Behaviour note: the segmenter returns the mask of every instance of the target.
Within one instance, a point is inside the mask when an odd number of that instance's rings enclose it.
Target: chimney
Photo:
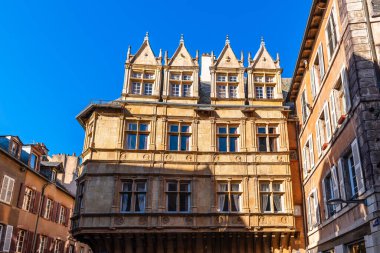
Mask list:
[[[204,82],[211,82],[210,68],[212,59],[210,54],[202,54],[201,61],[201,81]]]

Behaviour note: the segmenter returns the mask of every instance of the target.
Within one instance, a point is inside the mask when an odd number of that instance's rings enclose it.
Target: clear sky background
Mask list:
[[[132,54],[140,47],[146,31],[150,32],[150,42],[157,56],[160,48],[168,50],[170,58],[178,46],[180,34],[184,34],[186,47],[194,57],[197,49],[202,53],[214,51],[218,56],[224,45],[226,34],[230,35],[231,47],[240,58],[240,50],[244,51],[246,61],[248,52],[255,54],[259,47],[261,35],[265,38],[267,47],[273,58],[279,52],[283,69],[283,77],[291,77],[294,69],[309,12],[311,1],[290,1],[274,0],[270,1],[244,0],[227,1],[187,0],[168,1],[164,0],[109,0],[105,1],[91,0],[2,0],[0,4],[0,135],[18,135],[24,143],[41,142],[46,144],[51,153],[81,154],[84,135],[84,131],[74,117],[94,99],[111,100],[118,98],[121,94],[125,62],[128,45],[132,45]]]

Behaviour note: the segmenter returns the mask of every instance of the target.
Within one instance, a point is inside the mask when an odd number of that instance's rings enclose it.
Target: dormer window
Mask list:
[[[31,169],[35,170],[37,167],[38,157],[34,154],[32,153],[30,156],[29,165]]]
[[[275,81],[275,77],[273,76],[265,76],[265,82],[270,83],[274,83]]]
[[[145,79],[154,79],[154,74],[152,73],[145,73],[144,78]]]
[[[19,153],[19,148],[20,148],[18,143],[17,143],[13,141],[11,144],[11,148],[10,152],[11,150],[11,155],[17,157]]]
[[[175,80],[180,80],[181,79],[181,75],[179,74],[172,74],[170,78],[170,79]]]
[[[264,76],[255,76],[254,79],[255,82],[264,82]]]
[[[51,177],[50,179],[53,183],[56,179],[56,171],[54,170],[52,170]]]
[[[237,82],[238,80],[237,76],[232,75],[234,76],[229,76],[229,82]]]
[[[192,76],[190,75],[183,75],[182,80],[187,81],[188,81],[192,80]]]
[[[132,94],[140,94],[141,92],[141,83],[137,82],[133,82],[132,85]]]
[[[132,72],[132,78],[141,78],[142,77],[142,73],[138,72]]]
[[[217,81],[220,82],[226,82],[226,76],[224,75],[218,75],[217,77]]]

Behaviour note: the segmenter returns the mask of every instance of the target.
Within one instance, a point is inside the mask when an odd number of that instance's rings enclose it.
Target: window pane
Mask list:
[[[183,96],[186,97],[190,97],[191,95],[191,85],[185,84],[183,86]]]
[[[269,134],[275,134],[276,132],[276,127],[269,127],[268,130]]]
[[[266,127],[258,127],[258,133],[261,134],[266,134]]]
[[[190,127],[186,125],[182,125],[181,128],[181,132],[186,133],[188,133],[190,129]]]
[[[235,212],[240,211],[240,194],[231,194],[231,211]]]
[[[173,151],[177,151],[178,149],[178,135],[170,135],[169,138],[169,150]]]
[[[263,87],[259,86],[257,86],[256,88],[255,86],[256,98],[263,98]]]
[[[240,184],[236,183],[231,183],[231,191],[239,191],[240,189]]]
[[[237,90],[238,92],[237,86],[229,86],[229,97],[232,98],[236,98],[238,97],[238,93]]]
[[[177,183],[175,182],[172,182],[168,183],[168,191],[177,191]]]
[[[238,133],[237,128],[238,127],[230,127],[229,129],[229,133],[232,134],[237,134]]]
[[[257,138],[259,139],[259,151],[264,152],[268,151],[267,150],[266,141],[266,137],[261,137]]]
[[[178,84],[172,84],[171,87],[171,95],[173,96],[177,96],[177,98],[180,94],[180,85]]]
[[[261,204],[263,209],[263,211],[271,211],[270,203],[269,194],[262,194]]]
[[[180,183],[180,191],[183,192],[189,192],[189,183]]]
[[[152,95],[152,84],[148,83],[145,83],[144,86],[144,95]]]
[[[227,150],[227,138],[225,137],[218,137],[218,151],[222,152],[226,152]]]
[[[219,186],[219,191],[226,192],[228,191],[228,184],[226,183],[220,183]]]
[[[130,149],[136,149],[136,134],[128,134],[127,139],[127,148]]]
[[[132,194],[130,193],[125,193],[120,196],[122,196],[121,211],[127,212],[131,211],[131,198]]]
[[[266,87],[266,94],[268,99],[270,99],[274,98],[274,87]]]
[[[181,136],[181,145],[180,149],[181,151],[185,151],[189,150],[189,146],[190,138],[189,136]]]
[[[128,126],[128,130],[133,131],[137,131],[137,124],[135,123],[129,123]]]
[[[172,132],[176,132],[177,133],[179,128],[178,125],[170,125],[169,131]]]
[[[238,138],[236,137],[230,137],[230,152],[235,152],[237,151],[238,143]]]
[[[31,154],[30,159],[30,167],[33,169],[35,169],[36,163],[36,156],[33,154]]]
[[[140,92],[141,84],[139,83],[132,83],[132,94],[140,94]]]
[[[277,138],[275,137],[271,137],[270,136],[269,141],[270,152],[276,152],[277,150]]]
[[[136,190],[139,192],[145,192],[146,190],[146,183],[144,182],[136,182]]]
[[[140,134],[139,137],[139,149],[142,150],[146,150],[147,148],[148,139],[148,135],[146,134]]]
[[[218,133],[222,134],[226,134],[227,132],[227,128],[225,127],[218,127]]]
[[[277,212],[281,212],[282,210],[282,195],[276,194],[273,195],[274,200],[273,198],[274,204],[274,211]]]
[[[124,182],[123,185],[122,190],[125,191],[132,191],[132,182]]]
[[[220,211],[224,211],[225,212],[229,211],[229,203],[228,194],[220,194],[219,197],[219,207]]]
[[[187,193],[180,193],[180,211],[189,211],[189,194]]]
[[[226,98],[226,86],[224,85],[218,85],[217,88],[217,94],[219,98]]]
[[[261,183],[260,186],[260,191],[267,192],[269,192],[270,188],[269,190],[269,183]]]
[[[273,191],[277,192],[281,192],[282,190],[282,184],[280,183],[274,183],[272,184],[273,190]]]
[[[148,124],[142,123],[140,125],[140,131],[148,131],[148,126],[149,128]]]
[[[135,197],[135,211],[138,212],[143,212],[145,209],[145,193],[141,194],[136,194]]]
[[[176,211],[177,201],[177,194],[175,193],[168,193],[168,203],[167,201],[168,207],[168,211]]]

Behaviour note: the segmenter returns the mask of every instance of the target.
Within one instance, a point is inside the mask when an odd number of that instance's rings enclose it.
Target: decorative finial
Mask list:
[[[162,49],[160,49],[159,52],[159,58],[162,58]]]
[[[248,54],[248,61],[251,61],[252,60],[251,53],[250,51]]]
[[[164,60],[166,66],[168,63],[168,52],[166,49],[164,55]]]
[[[280,61],[280,57],[278,52],[276,56],[277,59],[275,60]]]
[[[225,44],[227,44],[225,45],[230,44],[229,36],[227,33],[226,38]]]
[[[182,33],[180,39],[180,44],[184,44],[184,37]]]
[[[241,61],[243,64],[244,60],[244,54],[242,50],[241,52]]]
[[[261,45],[264,46],[265,46],[265,43],[264,38],[265,37],[261,36]]]
[[[127,59],[129,59],[131,51],[131,47],[129,44],[127,54]]]
[[[149,41],[149,32],[146,32],[146,34],[144,40],[145,41]]]
[[[196,60],[198,60],[199,56],[199,50],[196,50],[196,58],[195,56]]]

